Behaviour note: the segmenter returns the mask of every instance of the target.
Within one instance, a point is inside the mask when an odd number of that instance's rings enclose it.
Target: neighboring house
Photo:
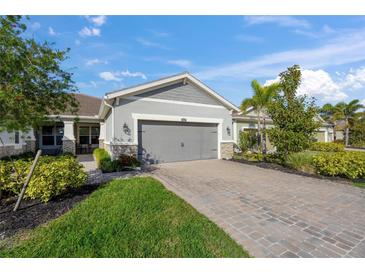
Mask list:
[[[232,114],[233,119],[234,139],[236,144],[238,144],[239,137],[239,133],[246,130],[257,130],[258,125],[257,123],[258,119],[257,114],[254,110],[252,110],[243,115],[242,112]],[[331,125],[327,123],[318,115],[315,120],[321,122],[321,127],[316,131],[315,136],[315,140],[322,142],[329,142],[333,141],[333,130]],[[270,117],[266,114],[263,114],[262,122],[265,118],[266,128],[269,129],[273,127],[273,123]],[[269,151],[273,148],[268,139],[267,141],[269,143],[267,144]]]
[[[232,114],[239,111],[238,108],[188,73],[183,73],[136,86],[106,94],[102,101],[97,98],[81,94],[76,94],[76,98],[80,103],[80,108],[77,116],[67,113],[56,116],[49,116],[49,121],[39,129],[27,133],[31,144],[18,152],[40,148],[46,153],[70,152],[74,154],[89,153],[96,147],[104,147],[114,159],[123,153],[132,154],[145,162],[156,163],[203,159],[232,158],[234,144]],[[15,144],[7,141],[7,146],[15,149]],[[0,157],[4,156],[4,152],[0,151]]]
[[[99,146],[100,121],[98,114],[101,102],[101,99],[91,96],[83,94],[75,94],[75,98],[80,104],[77,115],[67,112],[60,115],[50,115],[49,120],[44,125],[37,129],[33,129],[26,133],[18,132],[2,132],[0,135],[4,141],[5,147],[0,142],[0,158],[5,156],[19,154],[28,151],[34,151],[41,148],[44,154],[57,154],[63,152],[69,152],[73,154],[90,153],[92,149]]]

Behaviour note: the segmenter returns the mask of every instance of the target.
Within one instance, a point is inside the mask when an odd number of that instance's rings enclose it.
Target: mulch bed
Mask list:
[[[70,210],[79,202],[86,198],[100,186],[98,185],[84,185],[83,187],[69,192],[67,194],[61,195],[53,199],[46,203],[34,200],[23,200],[18,211],[14,212],[12,211],[15,204],[15,198],[10,202],[0,201],[0,240],[4,239],[15,234],[24,229],[30,229],[56,218]]]
[[[243,159],[231,159],[231,161],[237,162],[250,165],[256,166],[261,168],[270,169],[281,171],[287,173],[299,175],[307,177],[328,180],[344,184],[352,184],[352,182],[346,178],[336,177],[323,176],[318,174],[312,174],[300,171],[286,167],[283,166],[275,163],[263,162],[259,162],[251,161]]]

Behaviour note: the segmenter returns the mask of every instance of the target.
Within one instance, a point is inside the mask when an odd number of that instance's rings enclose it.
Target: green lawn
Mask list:
[[[0,257],[249,257],[248,253],[244,250],[223,231],[184,201],[171,192],[165,189],[161,183],[151,177],[144,178],[140,177],[124,180],[115,180],[91,194],[92,195],[66,214],[51,222],[30,232],[26,240],[22,240],[10,249],[0,250]]]

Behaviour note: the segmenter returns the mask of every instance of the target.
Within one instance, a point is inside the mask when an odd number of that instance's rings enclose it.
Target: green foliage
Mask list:
[[[129,155],[124,154],[120,155],[119,160],[118,158],[119,164],[123,167],[140,167],[141,165],[140,161],[135,157],[133,155]]]
[[[313,157],[313,163],[316,168],[317,172],[324,175],[346,177],[352,179],[360,178],[364,178],[365,174],[365,153],[363,152],[345,151],[347,152],[325,153],[321,153]]]
[[[118,160],[111,160],[110,156],[109,158],[104,158],[100,160],[100,169],[101,169],[103,173],[108,173],[120,171],[122,169]]]
[[[275,97],[273,102],[268,107],[268,112],[273,121],[274,127],[268,131],[270,141],[276,148],[279,156],[285,158],[289,153],[302,151],[309,148],[315,130],[321,125],[313,119],[315,118],[318,112],[313,99],[309,99],[304,96],[298,96],[296,93],[301,81],[301,74],[299,66],[295,66],[288,68],[288,70],[280,74],[280,84],[282,92]]]
[[[78,258],[82,257],[93,258],[140,258],[144,257],[155,258],[162,258],[169,257],[178,258],[187,257],[194,258],[249,257],[248,253],[226,233],[214,223],[172,192],[168,191],[161,183],[151,177],[136,177],[125,180],[115,180],[94,192],[67,213],[52,221],[46,226],[41,226],[30,232],[29,237],[13,247],[0,250],[0,257],[27,257],[49,257],[56,258],[65,257]]]
[[[285,161],[285,165],[293,169],[304,172],[312,174],[316,173],[315,172],[315,168],[313,164],[313,156],[317,154],[316,152],[308,151],[304,151],[302,152],[298,152],[289,154],[286,158]]]
[[[239,133],[239,148],[243,151],[241,152],[245,152],[248,150],[256,149],[258,144],[256,132],[254,131],[248,130],[250,131],[243,131]]]
[[[351,128],[350,136],[349,137],[349,141],[351,146],[360,147],[365,147],[365,114],[363,113],[362,112],[356,120],[355,120],[353,125]]]
[[[345,144],[330,142],[315,142],[311,144],[310,149],[310,150],[315,151],[336,152],[339,152],[344,151],[345,146],[343,145]]]
[[[257,137],[260,142],[258,145],[260,145],[260,148],[263,153],[266,154],[266,141],[265,143],[266,138],[263,138],[261,129],[262,119],[264,114],[263,112],[271,102],[278,91],[280,87],[280,84],[276,83],[267,86],[263,86],[256,80],[251,81],[251,86],[254,94],[251,98],[247,98],[242,101],[240,108],[244,114],[251,107],[257,114],[258,126]],[[265,128],[263,128],[265,137],[266,135]]]
[[[100,168],[101,164],[101,161],[105,159],[109,159],[110,161],[110,156],[108,152],[104,149],[100,148],[95,148],[93,152],[93,156],[94,156],[98,167]]]
[[[54,49],[53,45],[46,42],[40,43],[24,34],[26,30],[26,26],[22,21],[21,16],[0,16],[0,118],[0,132],[4,130],[10,131],[17,130],[25,131],[31,127],[36,127],[43,123],[49,114],[59,114],[68,110],[76,114],[78,104],[71,92],[75,92],[77,89],[71,78],[72,74],[62,69],[62,62],[66,60],[69,49],[65,51]]]
[[[254,153],[247,151],[249,152],[244,152],[240,154],[235,154],[233,157],[233,159],[238,160],[244,160],[256,162],[260,162],[264,160],[264,155],[261,153]]]
[[[66,192],[67,190],[79,187],[86,182],[87,176],[82,167],[74,157],[66,156],[52,157],[54,156],[43,156],[41,157],[27,188],[25,195],[26,198],[35,199],[40,199],[45,202],[49,201],[53,197]],[[5,161],[0,161],[0,190],[1,190],[10,195],[18,195],[20,192],[32,164],[33,159],[29,158],[28,160],[20,159],[13,162]]]

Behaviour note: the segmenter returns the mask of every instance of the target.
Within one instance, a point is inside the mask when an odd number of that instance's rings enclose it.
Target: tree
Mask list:
[[[319,112],[322,118],[327,122],[331,124],[332,124],[333,129],[333,133],[334,141],[337,139],[336,134],[336,129],[338,120],[342,119],[343,115],[341,112],[341,109],[335,105],[333,105],[329,103],[328,103],[324,105],[323,105]]]
[[[262,138],[261,129],[262,120],[263,112],[267,107],[272,100],[275,95],[276,95],[280,85],[276,83],[266,86],[262,86],[256,79],[251,82],[251,86],[254,94],[251,98],[247,98],[243,100],[240,107],[241,111],[245,113],[250,108],[256,111],[257,115],[258,123],[258,130],[257,134],[258,138],[258,144],[260,145],[262,153],[266,154],[266,125],[264,122],[264,129],[263,127],[264,134],[264,138]]]
[[[351,133],[349,137],[349,142],[351,146],[355,146],[364,147],[365,145],[365,112],[358,112],[351,128]]]
[[[26,131],[33,127],[37,127],[44,122],[49,114],[58,114],[68,110],[75,114],[79,105],[72,94],[77,90],[71,78],[72,74],[62,69],[61,66],[62,62],[66,60],[69,49],[63,50],[53,49],[53,45],[46,42],[40,43],[31,38],[27,38],[23,35],[27,28],[24,19],[20,16],[0,16],[0,132],[5,130],[10,132],[15,130]]]
[[[314,119],[318,113],[318,110],[314,103],[314,99],[309,99],[305,96],[301,96],[297,95],[297,90],[301,82],[301,74],[300,67],[295,65],[280,74],[280,82],[281,92],[277,94],[267,108],[269,116],[272,118],[274,127],[268,131],[270,139],[275,146],[278,154],[282,157],[286,157],[291,152],[297,152],[308,148],[312,140],[315,130],[321,125]]]
[[[341,102],[337,104],[336,103],[336,108],[338,108],[338,112],[345,121],[345,145],[348,146],[349,144],[349,132],[350,128],[353,124],[355,119],[356,119],[359,110],[364,108],[364,107],[360,102],[358,99],[356,99],[349,102],[350,103]]]

